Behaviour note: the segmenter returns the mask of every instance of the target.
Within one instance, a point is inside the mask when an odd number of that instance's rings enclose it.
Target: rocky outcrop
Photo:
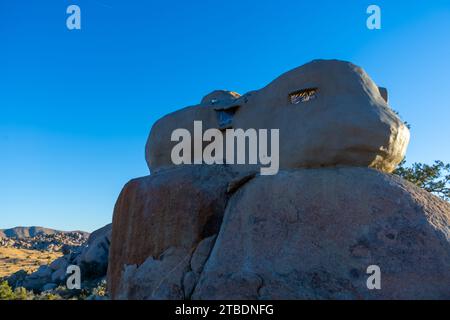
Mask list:
[[[229,201],[221,229],[210,257],[205,265],[193,295],[193,299],[450,299],[450,205],[434,196],[397,177],[362,168],[300,170],[280,173],[272,177],[257,177],[240,189]],[[368,290],[366,269],[371,265],[378,265],[381,270],[381,290]]]
[[[167,115],[153,125],[146,146],[146,159],[151,172],[174,166],[171,157],[171,149],[178,143],[171,140],[171,134],[175,129],[184,128],[194,135],[194,121],[202,121],[203,131],[211,128],[222,129],[279,129],[280,141],[279,157],[281,169],[326,167],[331,166],[357,166],[372,167],[390,173],[404,157],[409,140],[409,130],[387,104],[387,91],[383,88],[379,89],[363,69],[348,62],[333,60],[315,60],[282,75],[260,90],[252,91],[241,96],[235,92],[225,91],[215,91],[203,98],[200,104],[188,107]],[[247,167],[237,165],[235,170],[245,170]]]
[[[82,237],[88,238],[89,233],[81,231],[61,231],[48,228],[41,227],[35,226],[30,227],[16,227],[8,229],[0,229],[0,238],[10,238],[19,239],[32,238],[41,235],[45,236],[59,234],[78,234]]]
[[[233,179],[219,181],[216,189],[200,187],[205,181],[198,178],[200,167],[194,174],[189,167],[144,178],[147,183],[126,187],[117,205],[114,219],[117,234],[124,235],[116,240],[113,234],[109,281],[112,296],[117,299],[387,299],[450,298],[450,205],[434,196],[397,177],[366,168],[306,169],[280,172],[277,176],[258,176],[240,186],[234,194],[227,196],[225,183],[232,184]],[[209,204],[192,197],[192,193],[208,197],[206,190],[213,192],[223,203],[217,207],[217,214],[224,210],[223,222],[207,234],[191,228],[198,225],[198,216]],[[382,290],[368,290],[366,268],[371,265],[379,265],[382,275]],[[137,243],[134,234],[147,234],[147,240],[140,239]],[[186,196],[186,189],[194,180],[197,184]],[[175,187],[182,181],[190,181],[179,188]],[[189,230],[189,238],[180,228]],[[154,185],[162,187],[157,193]],[[152,205],[144,205],[151,199]],[[126,199],[132,200],[123,206]]]
[[[59,252],[65,253],[75,249],[85,243],[89,236],[89,233],[78,231],[67,232],[37,227],[19,227],[11,229],[6,229],[0,232],[0,247],[8,247],[22,249],[46,251]]]
[[[128,281],[122,280],[122,271],[124,266],[129,266],[128,270],[139,270],[146,268],[150,265],[159,265],[160,270],[167,270],[175,267],[173,263],[181,261],[176,268],[185,268],[189,263],[190,257],[200,241],[218,233],[229,194],[227,191],[229,183],[242,177],[225,166],[198,166],[191,168],[178,168],[161,172],[154,175],[132,180],[124,188],[116,204],[114,212],[112,242],[109,261],[108,282],[110,292],[115,295],[122,283],[131,282],[126,285],[125,296],[136,297],[142,297],[134,293],[140,291],[140,285],[149,286],[143,281]],[[175,284],[177,293],[169,297],[182,298],[182,279],[178,279]],[[131,277],[128,271],[126,277]],[[158,297],[164,296],[158,293]],[[149,293],[147,297],[153,296]]]
[[[367,168],[306,169],[280,172],[277,176],[257,176],[241,186],[228,198],[224,187],[227,178],[214,189],[210,186],[201,188],[205,180],[198,179],[200,168],[194,173],[186,168],[144,178],[127,185],[116,206],[110,262],[109,284],[113,298],[121,299],[389,299],[450,298],[450,204],[397,177]],[[199,214],[211,206],[204,200],[214,194],[222,201],[215,212],[219,215],[224,209],[223,222],[205,234],[198,226]],[[381,290],[368,290],[366,268],[371,265],[379,265],[383,282]],[[210,170],[203,178],[214,176]]]
[[[153,175],[132,180],[124,187],[115,206],[108,272],[108,286],[112,299],[450,299],[450,204],[399,178],[389,174],[403,158],[409,141],[409,131],[387,104],[387,89],[377,87],[362,69],[348,62],[317,60],[284,74],[262,89],[241,96],[234,92],[219,90],[207,95],[199,105],[182,109],[159,120],[152,128],[146,147],[146,159]],[[274,176],[256,175],[258,167],[247,165],[174,165],[171,160],[171,133],[180,127],[192,132],[194,120],[203,122],[203,129],[280,129],[280,171]],[[380,269],[381,289],[374,289],[367,285],[370,271],[373,266]],[[201,144],[194,144],[194,149],[199,151]]]
[[[89,238],[86,244],[82,249],[79,255],[73,260],[74,264],[80,266],[83,276],[89,278],[94,278],[103,277],[106,275],[108,264],[109,251],[112,231],[112,225],[109,224],[93,232]]]

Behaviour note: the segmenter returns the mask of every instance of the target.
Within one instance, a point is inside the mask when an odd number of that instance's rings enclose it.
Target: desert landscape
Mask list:
[[[200,104],[179,110],[160,119],[151,129],[145,149],[150,175],[133,179],[126,183],[116,202],[111,223],[89,234],[81,231],[61,231],[39,227],[22,227],[0,230],[0,299],[172,300],[279,300],[330,299],[334,300],[437,299],[450,299],[450,228],[450,209],[449,198],[450,166],[438,161],[434,165],[416,164],[405,166],[404,158],[410,139],[409,127],[390,106],[386,88],[378,87],[363,69],[349,62],[337,60],[315,60],[285,73],[260,90],[240,95],[233,91],[216,90],[202,98]],[[191,165],[191,161],[176,165],[170,160],[174,143],[170,138],[171,130],[184,123],[187,134],[196,120],[201,119],[221,137],[234,127],[247,129],[271,122],[273,127],[279,127],[283,143],[280,147],[279,171],[267,176],[258,171],[258,164],[229,164],[215,163]],[[80,269],[82,282],[79,288],[68,288],[68,270],[72,265]],[[374,268],[383,276],[384,284],[368,285],[366,273]],[[225,111],[227,132],[220,131]],[[313,81],[315,89],[301,89]],[[312,128],[316,131],[313,136],[306,135]]]
[[[109,246],[109,240],[105,241],[108,231],[108,225],[106,227],[90,234],[82,231],[61,231],[39,227],[22,227],[0,230],[0,282],[2,286],[0,290],[0,299],[23,299],[28,300],[55,299],[87,299],[102,298],[106,296],[106,283],[105,279]],[[66,271],[69,264],[80,266],[83,273],[83,284],[81,290],[68,290],[65,281],[67,277]]]
[[[94,315],[84,311],[94,305],[128,314],[139,304],[151,319],[238,319],[241,316],[288,317],[286,314],[304,314],[301,303],[311,304],[313,314],[332,309],[318,304],[360,304],[358,301],[413,300],[450,301],[450,1],[120,1],[120,0],[23,1],[23,0],[0,0],[0,308],[11,307],[14,314],[30,309],[32,315],[63,314],[70,309],[82,315]],[[364,304],[360,313],[352,306],[345,312],[361,317],[368,313]],[[43,313],[20,305],[34,305],[44,309]],[[34,300],[63,300],[56,303],[34,302]],[[64,305],[64,313],[56,313],[56,305]],[[376,306],[380,319],[387,313]]]

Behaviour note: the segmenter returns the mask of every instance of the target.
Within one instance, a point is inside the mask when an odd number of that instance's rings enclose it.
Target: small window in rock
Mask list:
[[[291,93],[289,96],[290,102],[293,104],[305,103],[316,98],[317,88],[308,88],[310,89],[305,89]]]
[[[227,129],[232,127],[232,123],[234,115],[239,107],[240,106],[232,106],[232,107],[216,109],[215,110],[217,114],[217,118],[219,125],[219,129],[222,130]]]

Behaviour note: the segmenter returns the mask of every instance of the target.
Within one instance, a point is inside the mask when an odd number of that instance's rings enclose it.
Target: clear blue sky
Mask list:
[[[76,229],[91,231],[110,222],[115,201],[122,187],[129,179],[149,174],[144,159],[144,147],[151,125],[160,117],[169,112],[198,102],[204,94],[219,88],[244,92],[262,87],[281,73],[316,58],[337,58],[351,61],[364,67],[377,83],[389,89],[391,105],[412,125],[412,138],[407,157],[409,161],[431,162],[437,158],[450,163],[450,0],[380,1],[349,0],[345,1],[266,1],[260,0],[196,1],[119,1],[97,0],[48,1],[0,0],[0,229],[20,225],[39,225],[67,230]],[[369,31],[366,27],[366,7],[373,2],[382,8],[382,31]],[[66,9],[72,3],[81,7],[82,30],[69,31],[66,27]]]

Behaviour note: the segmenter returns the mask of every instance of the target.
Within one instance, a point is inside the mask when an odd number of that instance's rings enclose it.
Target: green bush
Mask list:
[[[46,292],[44,292],[34,298],[34,300],[59,300],[63,299],[58,295],[53,293]]]
[[[0,300],[13,300],[14,296],[14,292],[13,291],[9,285],[7,281],[4,281],[0,283]]]
[[[14,300],[29,300],[33,299],[34,296],[32,292],[27,291],[26,289],[22,287],[19,287],[14,290]]]
[[[422,163],[414,163],[409,167],[405,167],[405,159],[399,166],[394,172],[394,173],[407,180],[419,187],[440,197],[444,200],[449,201],[450,199],[450,164],[446,164],[441,161],[436,161],[430,165]]]
[[[87,288],[80,290],[69,290],[63,286],[37,294],[22,287],[18,287],[13,290],[7,281],[0,282],[0,300],[74,300],[82,300],[91,299],[100,300],[108,299],[106,288],[106,281],[104,280],[92,285],[96,286],[92,288]]]
[[[35,297],[32,291],[28,291],[24,288],[23,287],[19,287],[14,290],[10,287],[7,281],[4,281],[0,283],[0,300],[31,300],[35,298]]]
[[[93,295],[101,297],[106,297],[107,295],[107,287],[106,282],[107,281],[103,280],[99,283],[98,283],[97,287],[93,288],[92,293]]]

